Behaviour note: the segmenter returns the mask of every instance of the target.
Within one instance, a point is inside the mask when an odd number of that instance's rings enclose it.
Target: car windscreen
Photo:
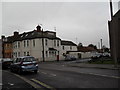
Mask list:
[[[29,62],[36,61],[34,57],[26,57],[28,58],[23,58],[23,62]]]

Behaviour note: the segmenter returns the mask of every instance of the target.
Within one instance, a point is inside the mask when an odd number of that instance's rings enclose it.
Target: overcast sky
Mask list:
[[[2,32],[0,32],[1,34],[6,36],[13,35],[14,30],[15,31],[19,31],[21,33],[29,31],[31,31],[36,28],[36,26],[41,23],[44,29],[44,30],[48,30],[55,31],[54,28],[55,26],[56,28],[56,30],[57,36],[64,40],[70,40],[76,43],[80,43],[79,42],[83,43],[83,45],[93,44],[98,46],[98,42],[100,42],[100,39],[103,39],[103,45],[109,47],[109,39],[108,28],[107,24],[110,19],[109,7],[109,3],[107,2],[3,2],[2,5]],[[118,7],[118,3],[115,2],[114,5],[114,13],[117,11]]]

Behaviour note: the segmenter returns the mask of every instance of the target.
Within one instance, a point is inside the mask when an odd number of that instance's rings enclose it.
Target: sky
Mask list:
[[[106,45],[104,46],[109,47],[109,40],[108,21],[110,18],[109,3],[107,2],[7,2],[3,1],[1,6],[1,2],[0,4],[0,8],[1,8],[0,12],[2,12],[2,16],[1,14],[0,17],[2,17],[2,25],[0,22],[0,28],[2,28],[2,31],[0,31],[1,34],[7,36],[13,35],[14,30],[15,31],[19,31],[21,33],[31,31],[37,28],[36,27],[36,26],[42,24],[42,26],[45,31],[47,30],[54,31],[56,32],[58,37],[59,37],[63,40],[70,40],[78,44],[79,42],[86,46],[90,44],[93,44],[97,46],[98,48],[98,43],[100,43],[100,39],[104,40],[103,41],[103,45]],[[118,3],[114,1],[113,6],[114,13],[116,13],[118,9]],[[56,31],[55,29],[56,26]]]

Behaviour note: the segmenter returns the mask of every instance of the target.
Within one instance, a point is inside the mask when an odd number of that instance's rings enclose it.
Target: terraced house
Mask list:
[[[63,53],[65,53],[65,55],[68,50],[70,51],[70,50],[77,51],[77,45],[70,41],[65,41],[68,43],[63,43],[63,42],[60,38],[56,36],[56,32],[50,31],[43,31],[43,30],[39,24],[36,28],[38,29],[29,32],[25,32],[21,34],[18,33],[20,32],[14,32],[14,35],[11,37],[16,37],[12,42],[12,57],[15,58],[21,56],[29,56],[27,55],[33,56],[39,60],[40,61],[45,61],[60,60],[64,60],[64,56]],[[64,49],[63,51],[63,47],[65,47]],[[67,48],[68,47],[69,47],[69,49]],[[66,46],[67,45],[67,47]]]

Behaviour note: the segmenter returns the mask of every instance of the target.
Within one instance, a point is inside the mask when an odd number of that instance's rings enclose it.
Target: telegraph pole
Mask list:
[[[102,49],[102,39],[100,39],[101,43],[101,51]]]
[[[43,62],[45,62],[44,51],[44,40],[43,29],[42,30],[42,47],[43,49],[42,54],[43,58]]]
[[[110,0],[110,7],[111,19],[112,21],[113,13],[112,2],[112,0]]]

